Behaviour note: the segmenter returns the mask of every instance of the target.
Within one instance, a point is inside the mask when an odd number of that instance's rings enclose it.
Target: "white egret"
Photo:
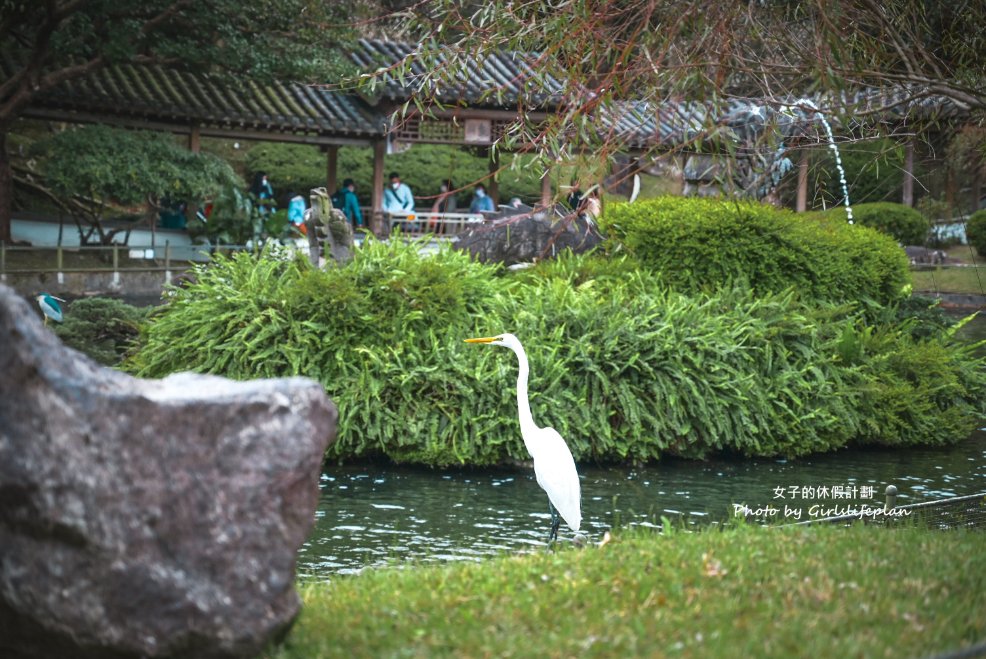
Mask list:
[[[516,354],[519,361],[519,371],[517,383],[517,396],[521,434],[526,447],[532,458],[537,482],[548,495],[552,522],[548,543],[557,538],[560,523],[559,514],[575,533],[580,530],[581,518],[580,483],[572,454],[561,435],[551,427],[540,428],[533,422],[528,395],[528,384],[529,366],[525,350],[515,335],[507,333],[496,336],[466,339],[466,343],[475,343],[505,346]]]
[[[43,293],[36,296],[36,300],[43,313],[45,318],[44,323],[47,324],[49,318],[60,323],[63,321],[63,314],[60,306],[57,302],[65,302],[65,300],[46,293]]]

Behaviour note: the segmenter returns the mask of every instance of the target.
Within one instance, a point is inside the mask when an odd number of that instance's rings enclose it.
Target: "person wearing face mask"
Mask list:
[[[493,212],[496,210],[492,199],[488,196],[484,185],[480,184],[476,186],[473,199],[470,208],[470,213]]]
[[[384,190],[383,207],[384,212],[405,214],[414,212],[414,200],[412,192],[408,185],[402,182],[400,176],[397,172],[390,173],[390,185]]]

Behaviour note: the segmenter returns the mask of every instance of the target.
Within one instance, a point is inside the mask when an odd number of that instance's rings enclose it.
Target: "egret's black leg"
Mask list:
[[[555,539],[556,541],[561,519],[557,511],[549,499],[549,510],[551,514],[551,531],[549,535],[548,544],[550,545]]]

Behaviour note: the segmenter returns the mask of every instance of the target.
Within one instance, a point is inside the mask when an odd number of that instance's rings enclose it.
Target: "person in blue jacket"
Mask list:
[[[412,192],[408,185],[402,182],[400,176],[397,172],[390,173],[390,186],[385,189],[383,199],[383,211],[387,213],[414,213],[414,200]]]
[[[480,184],[475,187],[474,195],[470,207],[470,213],[491,212],[496,210],[492,198],[488,196],[484,185]]]

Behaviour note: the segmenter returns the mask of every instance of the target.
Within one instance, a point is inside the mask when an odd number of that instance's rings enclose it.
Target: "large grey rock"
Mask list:
[[[500,262],[507,266],[519,263],[526,263],[553,257],[567,248],[577,253],[589,251],[603,240],[595,224],[582,217],[577,217],[569,210],[563,211],[559,209],[541,210],[530,213],[499,217],[461,234],[454,247],[469,252],[483,262]]]
[[[313,526],[322,453],[334,437],[337,411],[318,383],[304,378],[243,382],[183,373],[159,381],[141,380],[100,366],[62,344],[42,326],[35,311],[9,288],[0,284],[0,513],[0,657],[250,657],[288,629],[301,606],[293,585],[296,553]]]

